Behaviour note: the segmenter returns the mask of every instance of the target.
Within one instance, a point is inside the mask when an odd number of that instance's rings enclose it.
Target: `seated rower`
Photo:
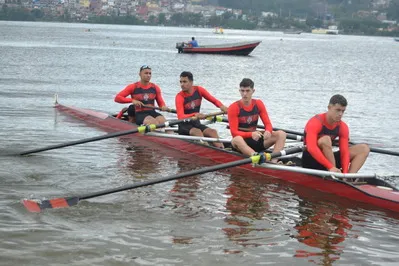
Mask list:
[[[367,144],[358,144],[349,147],[349,129],[346,123],[341,120],[347,105],[347,101],[342,95],[336,94],[330,98],[327,113],[318,114],[311,118],[306,124],[305,131],[304,144],[306,144],[306,149],[303,153],[302,160],[302,167],[341,173],[357,173],[367,159],[370,150]],[[333,141],[339,136],[339,150],[333,153]]]
[[[166,105],[163,99],[160,87],[155,84],[150,82],[152,73],[150,67],[144,64],[140,69],[139,73],[140,81],[135,83],[130,84],[124,89],[117,94],[115,98],[115,102],[122,103],[132,103],[133,106],[129,108],[128,113],[129,121],[133,122],[133,116],[135,116],[135,121],[137,125],[162,124],[166,122],[165,117],[150,107],[145,107],[144,105],[150,106],[154,106],[155,100],[162,111],[170,110]]]
[[[242,99],[231,104],[228,110],[228,117],[230,130],[233,137],[232,142],[233,148],[246,155],[251,156],[256,152],[260,152],[274,145],[273,153],[280,151],[284,148],[286,137],[286,133],[283,131],[274,131],[265,106],[261,100],[257,99],[252,99],[252,96],[255,91],[254,86],[254,82],[250,79],[244,78],[239,85],[241,89],[239,89]],[[260,116],[265,128],[264,134],[257,130],[258,120]],[[277,162],[278,158],[274,158],[271,162]]]
[[[181,123],[180,122],[178,132],[181,135],[187,135],[204,137],[219,138],[217,131],[202,124],[198,120],[206,118],[204,114],[200,113],[200,110],[202,98],[204,98],[219,108],[224,112],[227,112],[227,107],[223,105],[220,101],[215,98],[204,88],[200,86],[193,86],[193,73],[185,71],[180,74],[180,84],[182,91],[177,94],[175,99],[176,109],[178,119],[181,119],[193,117],[197,117],[199,119],[191,122]],[[220,148],[224,148],[223,144],[219,142],[213,143],[213,145]]]

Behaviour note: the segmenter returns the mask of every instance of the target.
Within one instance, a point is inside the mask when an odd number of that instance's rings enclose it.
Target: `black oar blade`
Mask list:
[[[40,212],[45,209],[54,208],[64,208],[69,207],[75,205],[77,205],[79,201],[79,197],[72,197],[68,198],[55,198],[53,199],[40,201],[36,200],[30,200],[26,199],[22,201],[26,209],[31,212]]]

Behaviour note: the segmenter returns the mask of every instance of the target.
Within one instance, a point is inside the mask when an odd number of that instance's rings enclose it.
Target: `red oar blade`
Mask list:
[[[57,198],[49,200],[37,201],[39,200],[30,200],[26,199],[22,201],[26,209],[31,212],[40,212],[44,209],[55,208],[65,208],[78,204],[80,198],[76,197],[71,197],[69,198]]]

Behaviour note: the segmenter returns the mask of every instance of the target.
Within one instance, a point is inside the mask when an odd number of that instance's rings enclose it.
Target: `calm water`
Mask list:
[[[399,95],[399,45],[390,38],[314,35],[285,35],[279,32],[265,32],[226,30],[223,36],[212,34],[213,29],[200,29],[45,23],[0,22],[0,170],[0,237],[0,265],[245,265],[268,264],[297,265],[320,264],[394,265],[398,261],[399,215],[261,176],[252,176],[241,170],[216,172],[87,200],[67,209],[50,210],[37,214],[27,212],[19,200],[26,198],[48,198],[83,194],[169,175],[213,164],[206,160],[194,160],[185,154],[132,139],[111,139],[42,153],[27,157],[12,157],[5,154],[103,134],[100,130],[57,113],[52,107],[54,92],[59,94],[61,103],[111,112],[119,111],[122,105],[113,102],[113,96],[127,84],[138,80],[138,68],[145,63],[153,67],[153,81],[161,86],[166,102],[173,107],[175,94],[179,91],[179,73],[185,70],[193,71],[196,84],[204,86],[227,105],[238,99],[238,85],[242,78],[249,77],[255,81],[256,96],[264,99],[274,126],[301,131],[309,117],[326,110],[329,97],[335,93],[342,93],[349,101],[345,121],[350,125],[352,141],[366,141],[376,147],[399,151],[399,109],[397,102]],[[249,57],[176,54],[175,42],[187,40],[195,35],[201,44],[258,40],[263,41]],[[398,157],[372,153],[361,172],[375,172],[385,175],[398,174],[396,164]],[[224,137],[230,136],[224,125],[214,125]],[[211,104],[205,103],[202,110],[209,112],[217,110]],[[390,178],[390,182],[399,186],[399,179]]]

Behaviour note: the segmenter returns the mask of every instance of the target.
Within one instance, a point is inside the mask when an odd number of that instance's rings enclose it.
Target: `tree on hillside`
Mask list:
[[[399,21],[399,0],[391,0],[390,6],[389,7],[387,11],[387,18],[391,20],[395,20]]]

